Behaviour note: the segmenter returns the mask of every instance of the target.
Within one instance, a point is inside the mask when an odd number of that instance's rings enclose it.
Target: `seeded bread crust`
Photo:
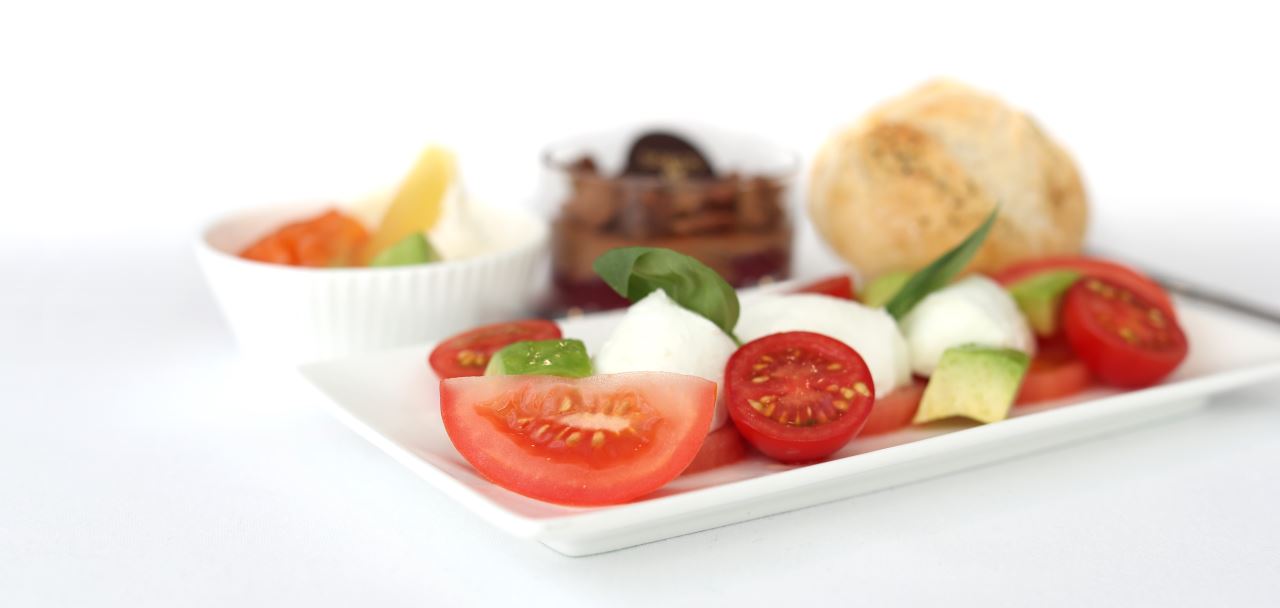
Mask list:
[[[966,86],[950,81],[935,81],[881,106],[854,126],[834,135],[821,149],[812,168],[808,205],[812,221],[828,244],[867,279],[892,271],[919,269],[964,239],[999,202],[1002,211],[988,238],[970,266],[970,271],[991,272],[1016,262],[1039,257],[1079,253],[1087,222],[1087,197],[1076,166],[1066,152],[1042,132],[1030,117]]]

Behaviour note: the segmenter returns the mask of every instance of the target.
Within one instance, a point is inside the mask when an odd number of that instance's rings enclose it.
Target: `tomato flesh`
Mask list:
[[[1007,287],[1041,272],[1052,270],[1074,270],[1085,276],[1097,278],[1125,287],[1148,302],[1160,306],[1167,315],[1174,316],[1174,308],[1172,300],[1164,289],[1155,281],[1133,268],[1103,259],[1084,256],[1057,256],[1027,261],[1007,267],[993,276],[995,280]]]
[[[708,434],[694,459],[683,473],[687,475],[713,469],[739,461],[746,455],[746,444],[738,430],[730,423]]]
[[[803,286],[795,290],[794,293],[815,293],[850,300],[857,300],[851,276],[841,274],[821,279]]]
[[[729,360],[725,371],[726,404],[735,425],[749,443],[768,456],[783,462],[805,462],[825,457],[844,446],[864,426],[875,398],[874,387],[869,370],[857,352],[838,340],[812,332],[785,332],[765,336],[742,346]]]
[[[1064,301],[1063,318],[1065,336],[1072,349],[1095,377],[1108,384],[1124,388],[1138,388],[1152,385],[1171,373],[1187,355],[1188,347],[1185,335],[1174,318],[1170,316],[1163,305],[1149,301],[1121,284],[1089,276],[1078,282],[1068,291]]]
[[[1015,406],[1035,403],[1072,396],[1089,388],[1093,383],[1088,367],[1074,354],[1063,338],[1051,340],[1042,340],[1024,378],[1015,402]]]
[[[865,425],[858,435],[861,437],[889,433],[910,426],[919,407],[925,388],[925,383],[916,381],[910,385],[896,389],[884,396],[877,398]]]
[[[447,379],[440,384],[441,415],[449,437],[462,456],[483,476],[503,488],[540,500],[569,505],[599,505],[626,502],[652,492],[684,472],[700,450],[715,407],[716,383],[693,376],[655,372],[641,372],[574,379],[546,376],[497,376]]]
[[[451,337],[441,342],[429,355],[428,362],[440,379],[482,375],[491,357],[504,347],[516,342],[538,340],[554,340],[562,337],[560,327],[552,321],[538,319],[523,320],[491,324],[473,329]]]

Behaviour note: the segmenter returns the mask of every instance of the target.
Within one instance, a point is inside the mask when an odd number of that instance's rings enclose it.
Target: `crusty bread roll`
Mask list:
[[[1002,211],[986,242],[968,269],[987,273],[1021,260],[1051,255],[1079,253],[1086,227],[1087,203],[1082,181],[1071,158],[1026,115],[993,98],[955,82],[936,80],[874,110],[859,123],[833,136],[820,151],[812,168],[808,208],[814,224],[827,243],[867,279],[890,271],[918,269],[963,240],[999,202]]]

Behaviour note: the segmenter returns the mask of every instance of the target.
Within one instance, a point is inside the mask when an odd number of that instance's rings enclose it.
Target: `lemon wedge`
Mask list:
[[[432,228],[439,220],[442,213],[444,199],[456,175],[456,160],[451,152],[439,146],[429,146],[421,155],[393,198],[377,228],[366,243],[361,253],[361,260],[366,264],[384,250],[413,234],[420,234]]]

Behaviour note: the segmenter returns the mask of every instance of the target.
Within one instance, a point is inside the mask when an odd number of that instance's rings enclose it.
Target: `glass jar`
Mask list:
[[[703,127],[664,126],[624,129],[578,137],[553,145],[544,153],[542,204],[555,209],[552,227],[554,296],[550,314],[618,308],[627,304],[593,272],[592,263],[601,254],[616,247],[643,246],[670,248],[701,260],[738,288],[786,278],[790,271],[793,235],[792,216],[796,198],[795,185],[799,162],[796,154],[754,137]]]

